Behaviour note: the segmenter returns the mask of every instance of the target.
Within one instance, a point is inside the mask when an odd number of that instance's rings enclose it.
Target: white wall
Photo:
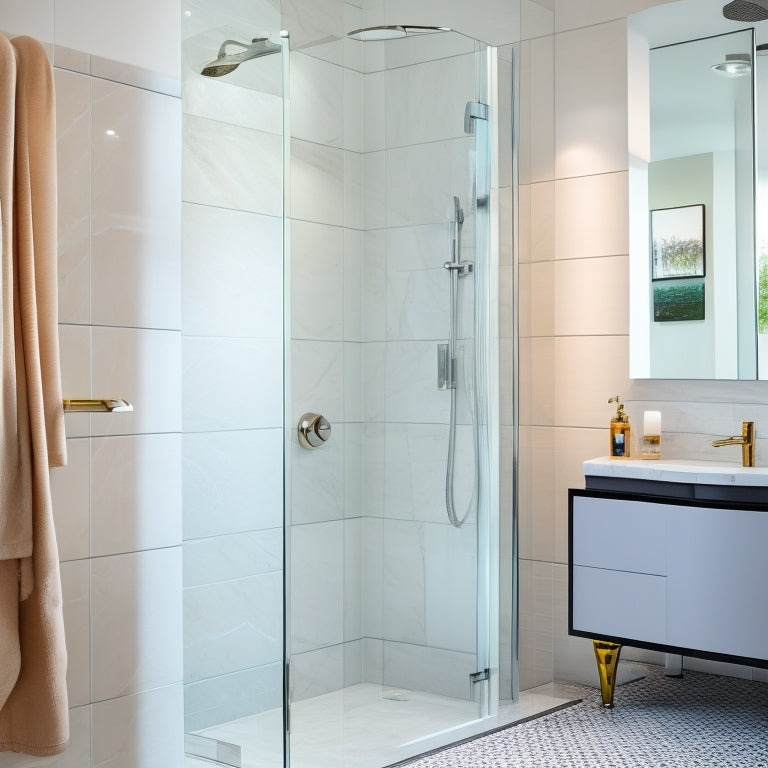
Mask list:
[[[709,447],[713,437],[738,433],[741,420],[757,420],[758,435],[768,416],[768,391],[764,382],[628,380],[628,254],[627,33],[624,15],[654,2],[593,3],[586,0],[555,0],[530,17],[528,41],[524,43],[521,99],[520,278],[521,369],[520,436],[520,620],[521,688],[557,679],[597,681],[590,642],[567,636],[567,488],[583,487],[582,460],[608,453],[609,395],[622,394],[636,432],[645,408],[661,409],[665,457],[707,458],[740,464],[740,453]],[[768,464],[768,441],[758,437],[757,463]],[[742,674],[765,680],[765,672],[740,668]]]
[[[72,742],[70,748],[57,758],[41,759],[1,753],[0,766],[180,765],[183,722],[181,647],[182,630],[181,479],[181,372],[180,103],[171,60],[178,57],[178,5],[170,1],[159,11],[148,1],[112,11],[107,24],[87,4],[64,1],[17,3],[6,0],[0,4],[0,28],[10,34],[29,33],[45,42],[55,63],[59,196],[59,267],[61,355],[64,397],[124,397],[135,404],[134,414],[67,415],[69,465],[51,472],[64,595]],[[142,29],[126,50],[126,28]],[[91,52],[120,60],[121,64],[92,56]]]

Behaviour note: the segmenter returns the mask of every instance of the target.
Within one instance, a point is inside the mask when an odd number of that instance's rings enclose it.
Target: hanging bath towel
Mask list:
[[[2,323],[2,365],[0,475],[0,655],[0,749],[48,756],[64,750],[69,738],[66,684],[66,663],[59,564],[53,522],[48,468],[65,464],[66,457],[57,332],[55,115],[52,71],[43,47],[30,37],[19,37],[9,42],[0,35],[0,205],[2,209],[2,286],[0,316]]]

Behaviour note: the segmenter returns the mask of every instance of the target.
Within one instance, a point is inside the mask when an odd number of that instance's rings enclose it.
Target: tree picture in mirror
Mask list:
[[[651,245],[652,277],[653,281],[679,278],[704,277],[705,268],[704,204],[651,210]]]

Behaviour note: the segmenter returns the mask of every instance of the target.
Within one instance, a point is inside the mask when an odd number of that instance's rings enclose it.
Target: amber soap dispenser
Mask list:
[[[625,459],[630,457],[630,431],[631,429],[628,415],[624,412],[624,407],[618,395],[609,399],[608,403],[617,403],[617,411],[615,416],[611,419],[610,426],[610,458]]]

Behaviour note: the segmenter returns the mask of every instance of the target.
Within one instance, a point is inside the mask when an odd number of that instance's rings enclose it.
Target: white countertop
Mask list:
[[[583,462],[584,475],[698,484],[741,486],[768,486],[768,467],[744,467],[734,464],[723,464],[707,461],[619,459],[601,457]]]

